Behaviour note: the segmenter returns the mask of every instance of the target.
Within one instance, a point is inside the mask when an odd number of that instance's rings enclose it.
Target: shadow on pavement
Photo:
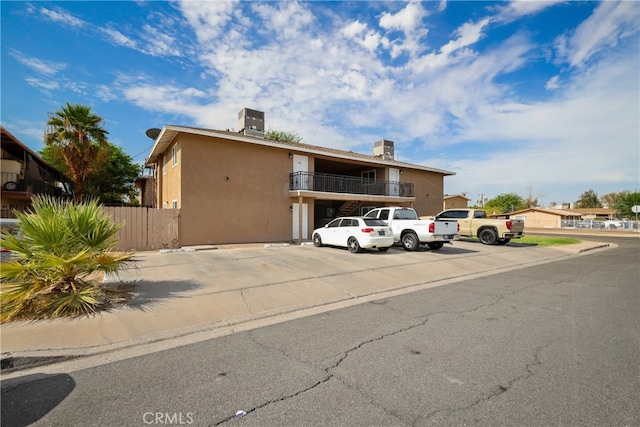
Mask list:
[[[163,300],[174,298],[186,298],[191,296],[186,294],[201,287],[196,283],[188,280],[180,281],[158,281],[140,280],[133,282],[121,282],[111,283],[104,285],[105,291],[112,295],[112,299],[116,298],[117,302],[111,309],[122,307],[122,305],[143,311],[155,305],[161,304]]]
[[[75,381],[67,374],[57,374],[53,375],[36,374],[2,381],[1,394],[1,426],[14,427],[27,426],[37,421],[59,405],[75,388]]]

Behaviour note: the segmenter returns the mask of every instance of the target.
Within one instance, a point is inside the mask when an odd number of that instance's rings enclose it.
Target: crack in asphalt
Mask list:
[[[535,349],[533,362],[527,364],[524,369],[525,373],[503,384],[499,384],[487,395],[481,397],[468,405],[456,408],[441,409],[430,413],[425,416],[418,416],[410,423],[403,419],[394,410],[384,406],[355,385],[349,384],[341,377],[332,371],[339,367],[351,354],[368,345],[411,330],[426,325],[433,316],[444,314],[452,314],[461,316],[500,304],[506,298],[520,292],[540,286],[539,283],[509,292],[504,292],[494,297],[494,301],[463,310],[433,312],[419,317],[407,316],[409,318],[423,319],[410,325],[381,335],[364,341],[347,350],[330,357],[340,356],[336,362],[327,367],[317,366],[309,361],[298,359],[281,348],[267,345],[259,341],[250,333],[248,335],[254,343],[265,350],[278,352],[287,358],[316,369],[322,369],[327,375],[310,386],[285,396],[265,402],[247,410],[244,416],[275,403],[282,402],[301,395],[333,379],[337,380],[345,386],[357,392],[375,406],[381,409],[389,415],[406,425],[414,425],[420,420],[429,419],[436,415],[444,412],[451,413],[469,408],[507,392],[516,382],[525,380],[533,375],[533,367],[540,364],[539,357],[540,352],[551,345],[553,340]],[[382,306],[391,311],[405,313],[395,308],[386,305],[386,301],[382,302],[371,301],[370,304]],[[236,418],[235,414],[212,425],[218,426]]]
[[[451,414],[460,411],[472,408],[477,405],[488,401],[509,391],[515,383],[526,380],[535,374],[533,372],[533,367],[541,364],[539,357],[541,352],[558,340],[552,340],[534,349],[533,362],[527,363],[524,369],[524,373],[510,380],[506,384],[498,384],[486,395],[479,398],[475,401],[467,405],[454,408],[446,408],[431,412],[425,416],[421,416],[414,420],[414,426],[419,421],[423,420],[428,420],[437,415],[442,413]]]

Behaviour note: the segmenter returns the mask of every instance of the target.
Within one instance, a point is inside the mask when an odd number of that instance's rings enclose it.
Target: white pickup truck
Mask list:
[[[431,250],[437,250],[443,247],[444,243],[449,243],[460,238],[459,233],[459,227],[456,220],[419,219],[418,215],[414,209],[405,207],[380,207],[367,212],[364,216],[368,218],[377,218],[386,222],[393,231],[396,244],[400,242],[406,251],[414,251],[421,245],[427,244]]]

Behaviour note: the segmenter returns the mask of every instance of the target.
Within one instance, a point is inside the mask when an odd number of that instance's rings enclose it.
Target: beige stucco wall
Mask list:
[[[400,178],[400,182],[405,182],[414,183],[414,189],[415,201],[413,207],[417,212],[419,216],[427,216],[434,215],[442,210],[442,204],[444,193],[444,180],[441,174],[424,171],[403,169]]]
[[[182,198],[178,203],[181,210],[180,237],[182,245],[260,242],[284,242],[292,240],[292,219],[291,206],[293,202],[288,196],[289,174],[294,167],[288,151],[234,141],[181,134],[176,141],[180,145],[182,178],[180,183]],[[314,209],[309,206],[310,216]]]
[[[525,219],[525,227],[544,228],[556,228],[561,220],[560,216],[538,211],[527,211],[513,216],[514,219]]]
[[[443,210],[455,208],[467,208],[468,206],[468,199],[464,197],[460,196],[455,196],[444,199],[443,206]]]

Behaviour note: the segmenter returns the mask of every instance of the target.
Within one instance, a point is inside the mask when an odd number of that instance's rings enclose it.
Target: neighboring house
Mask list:
[[[157,207],[156,198],[156,193],[155,178],[152,176],[144,175],[138,177],[135,182],[134,187],[139,189],[139,205],[142,207],[149,207],[153,208]]]
[[[562,220],[572,220],[576,221],[581,219],[581,214],[574,212],[565,210],[555,209],[528,208],[509,213],[509,217],[515,219],[521,219],[525,220],[525,227],[540,228],[560,228]]]
[[[443,201],[443,210],[451,209],[456,208],[468,208],[468,203],[471,199],[467,198],[465,194],[464,194],[452,195],[445,195]]]
[[[22,211],[28,208],[34,195],[43,194],[59,197],[71,197],[72,191],[63,174],[47,163],[21,142],[4,127],[0,125],[1,135],[1,176],[0,201],[1,207],[0,218],[14,218],[14,210]]]
[[[182,126],[165,125],[158,134],[145,166],[154,170],[157,187],[157,207],[180,209],[180,245],[298,241],[309,239],[312,230],[341,215],[361,215],[373,207],[391,205],[414,207],[420,215],[431,215],[440,211],[443,203],[444,177],[455,174],[448,171],[394,160],[394,146],[392,141],[383,140],[374,143],[373,156],[305,144],[264,139],[264,113],[244,108],[239,114],[239,132],[205,129]]]
[[[616,216],[616,210],[607,208],[575,208],[573,209],[568,209],[568,211],[581,215],[582,219],[588,220],[591,219],[598,219],[603,220],[614,219]]]

